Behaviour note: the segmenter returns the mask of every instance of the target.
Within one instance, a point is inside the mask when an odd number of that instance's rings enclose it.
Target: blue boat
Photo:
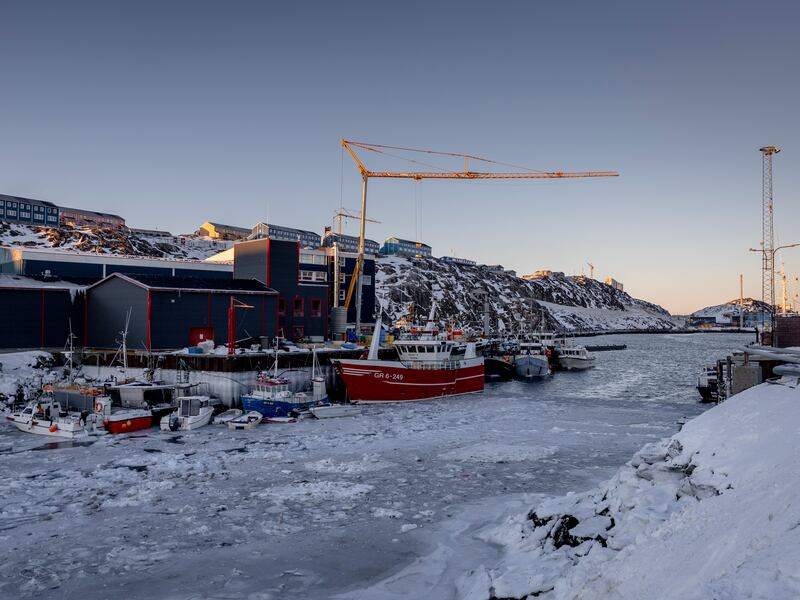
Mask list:
[[[544,348],[539,342],[521,342],[519,350],[513,360],[516,375],[527,380],[542,378],[551,374],[548,357]]]
[[[253,391],[240,397],[244,412],[256,411],[262,414],[264,418],[283,417],[291,416],[292,411],[304,411],[315,405],[328,402],[324,378],[316,375],[312,376],[313,394],[309,395],[303,392],[292,392],[289,388],[289,380],[278,375],[277,370],[277,356],[273,376],[266,372],[259,372]]]

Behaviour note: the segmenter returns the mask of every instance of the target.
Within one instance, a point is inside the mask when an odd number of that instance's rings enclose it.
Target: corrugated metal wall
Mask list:
[[[68,338],[71,319],[73,333],[79,338],[74,341],[76,345],[81,345],[83,332],[83,310],[84,296],[81,292],[72,294],[67,290],[45,289],[22,289],[0,288],[0,348],[30,349],[37,348],[63,348]]]
[[[119,278],[115,277],[88,289],[87,306],[88,323],[86,327],[89,346],[99,348],[116,348],[119,344],[120,332],[124,330],[127,310],[132,309],[127,344],[130,350],[139,350],[147,348],[147,290]]]

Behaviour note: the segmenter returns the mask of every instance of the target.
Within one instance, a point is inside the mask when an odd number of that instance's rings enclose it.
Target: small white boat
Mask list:
[[[249,411],[249,412],[227,421],[227,427],[232,430],[239,430],[252,429],[261,423],[263,419],[263,415],[256,411]]]
[[[186,431],[195,429],[209,424],[213,415],[214,410],[211,399],[207,396],[186,396],[180,398],[177,410],[171,414],[162,417],[159,428],[163,431]]]
[[[576,345],[565,345],[558,348],[558,357],[559,365],[562,369],[569,370],[585,370],[594,367],[595,360],[595,356],[589,352],[585,347]]]
[[[297,418],[293,417],[266,417],[263,422],[269,423],[282,424],[293,423],[297,423]]]
[[[343,404],[328,404],[324,405],[310,407],[309,412],[318,419],[327,418],[354,416],[361,414],[361,408],[353,405]]]
[[[240,409],[229,409],[213,417],[212,424],[226,424],[231,421],[243,415],[243,411]]]
[[[51,398],[43,398],[37,401],[32,401],[20,411],[8,414],[5,418],[21,431],[46,436],[70,439],[85,438],[88,434],[83,422],[79,416],[71,416],[62,411],[60,403]]]

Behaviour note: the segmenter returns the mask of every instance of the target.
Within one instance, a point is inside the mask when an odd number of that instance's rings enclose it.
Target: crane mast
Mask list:
[[[495,161],[463,153],[457,153],[390,146],[353,141],[342,138],[341,143],[356,163],[362,178],[361,216],[357,263],[347,293],[344,306],[349,308],[354,292],[356,293],[356,335],[359,333],[361,321],[361,303],[367,203],[367,187],[369,178],[386,178],[423,180],[427,179],[464,180],[491,179],[550,179],[573,178],[615,177],[620,174],[614,171],[586,172],[538,171],[517,167],[527,172],[490,172],[470,171],[468,161],[473,160],[487,163],[502,164]],[[359,158],[354,148],[384,154],[384,150],[388,149],[461,158],[464,162],[464,171],[370,171]],[[424,164],[412,159],[410,162]]]

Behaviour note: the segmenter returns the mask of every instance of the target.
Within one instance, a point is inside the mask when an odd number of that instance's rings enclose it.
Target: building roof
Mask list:
[[[212,226],[217,229],[226,229],[234,231],[245,232],[249,233],[252,230],[247,228],[241,227],[228,225],[215,222],[208,221],[203,224],[208,224]]]
[[[346,234],[340,234],[336,232],[330,231],[326,231],[323,237],[325,238],[334,237],[338,239],[342,239],[353,240],[357,242],[359,240],[359,236],[354,236]],[[365,237],[365,243],[371,243],[377,245],[381,245],[375,241]]]
[[[396,236],[392,236],[388,238],[383,242],[386,243],[392,240],[396,240],[397,243],[405,243],[421,247],[425,247],[430,248],[428,244],[422,242],[418,242],[411,240],[400,238]]]
[[[313,231],[305,230],[287,226],[264,222],[260,222],[251,229],[255,229],[260,226],[272,227],[279,228],[283,230],[295,232],[308,235],[312,235],[316,237],[321,237],[319,234]]]
[[[7,200],[19,201],[34,202],[43,205],[49,206],[54,208],[57,206],[54,203],[47,201],[33,199],[22,197],[4,194],[0,194],[0,199]]]
[[[114,273],[88,287],[90,288],[100,285],[112,278],[118,278],[148,290],[167,291],[198,291],[214,293],[225,293],[232,292],[244,294],[258,294],[277,295],[276,291],[256,279],[221,279],[180,276],[173,277],[164,275],[146,274],[128,274]]]
[[[107,213],[89,210],[77,208],[64,207],[60,207],[60,211],[68,211],[82,214],[102,216],[103,217],[109,217],[124,220],[124,218],[118,215],[110,213]]]

